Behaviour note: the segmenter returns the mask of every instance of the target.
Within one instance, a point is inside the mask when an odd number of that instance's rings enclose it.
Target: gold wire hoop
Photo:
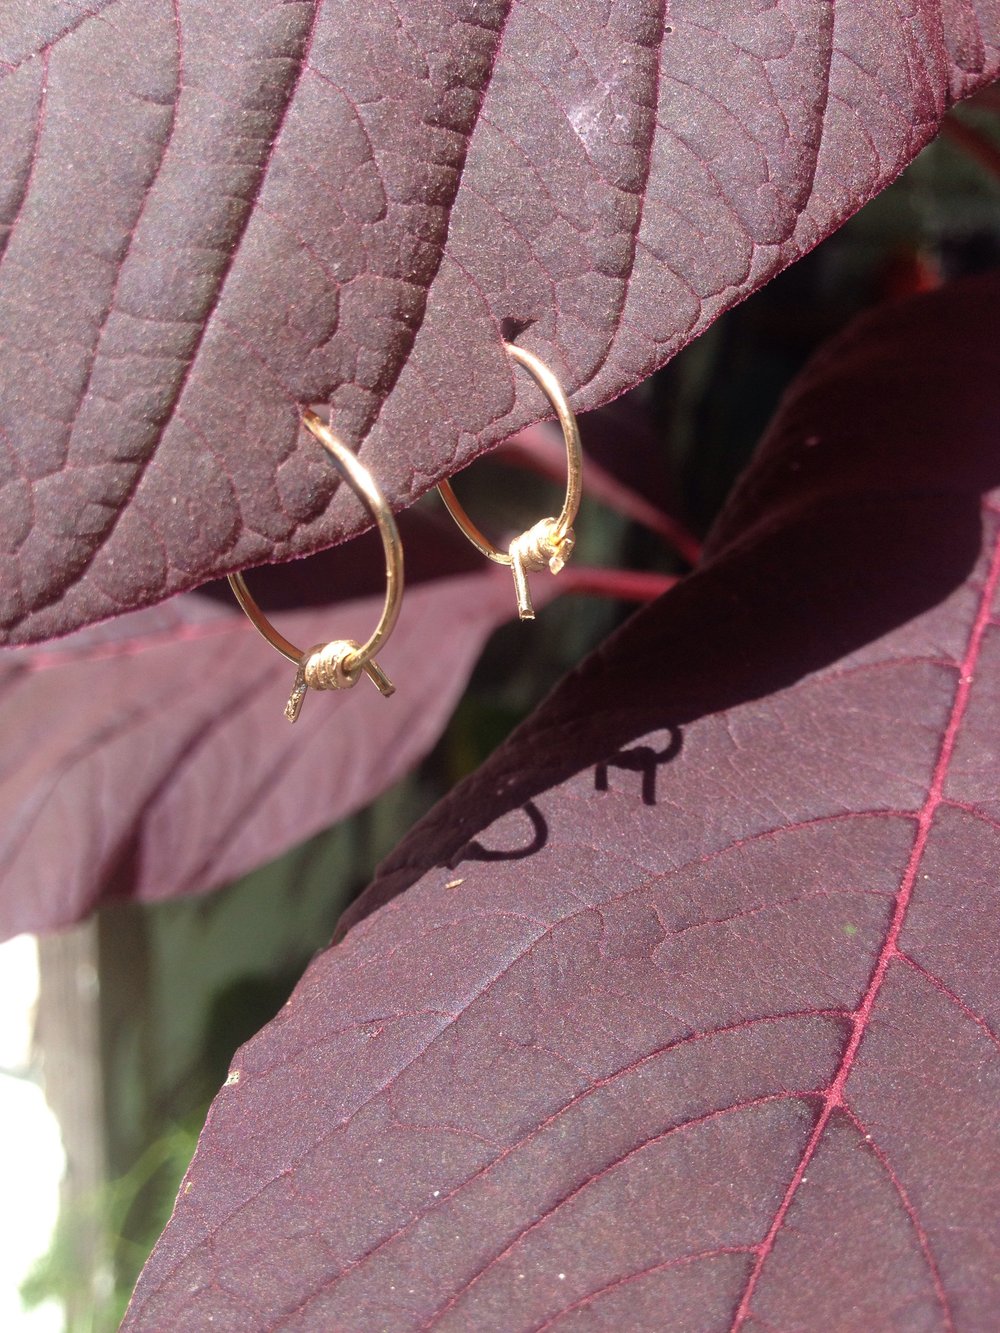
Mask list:
[[[490,560],[512,568],[520,619],[534,619],[534,613],[526,573],[548,567],[554,575],[561,570],[571,555],[575,540],[572,525],[578,512],[582,487],[582,461],[579,431],[574,413],[556,377],[537,356],[513,344],[505,343],[504,347],[513,360],[526,369],[548,398],[556,413],[564,438],[567,457],[567,487],[562,509],[557,518],[547,517],[513,540],[506,552],[499,549],[484,535],[467,514],[447,480],[440,482],[438,489],[450,513],[467,538]]]
[[[396,625],[401,604],[404,575],[403,549],[394,517],[369,471],[342,443],[322,420],[309,410],[302,413],[303,424],[324,447],[353,489],[365,503],[374,518],[381,537],[385,555],[386,591],[382,615],[373,633],[363,645],[351,640],[332,640],[303,651],[279,633],[262,611],[249,591],[241,573],[229,574],[229,582],[241,607],[259,633],[297,668],[293,688],[284,715],[293,723],[297,720],[307,688],[325,690],[352,688],[363,672],[369,677],[384,696],[389,697],[396,689],[374,659]]]

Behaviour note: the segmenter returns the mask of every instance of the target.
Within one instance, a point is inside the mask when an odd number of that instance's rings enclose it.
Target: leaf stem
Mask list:
[[[697,538],[677,519],[663,511],[586,455],[583,461],[583,484],[585,492],[658,535],[689,564],[696,565],[701,556],[701,545]],[[497,457],[510,465],[523,467],[560,484],[565,481],[565,458],[562,443],[551,435],[543,424],[521,432],[504,445]]]
[[[941,128],[942,136],[948,139],[958,148],[984,168],[996,181],[1000,181],[1000,149],[988,135],[964,121],[950,115],[943,120]]]
[[[677,576],[648,572],[587,567],[567,567],[560,575],[564,592],[605,597],[624,601],[643,603],[653,601],[670,590],[680,581]]]

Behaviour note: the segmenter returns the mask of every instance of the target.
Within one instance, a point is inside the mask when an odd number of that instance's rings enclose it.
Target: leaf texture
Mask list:
[[[163,598],[225,571],[318,549],[359,530],[365,520],[298,426],[302,403],[328,403],[336,427],[364,456],[397,507],[545,410],[538,391],[511,370],[500,337],[518,337],[550,362],[583,409],[636,384],[719,314],[817,242],[897,174],[934,133],[950,103],[987,83],[1000,69],[998,0],[919,0],[903,9],[855,0],[782,0],[752,7],[729,0],[395,0],[289,0],[265,7],[251,1],[22,0],[0,18],[0,621],[8,642],[35,641]]]
[[[214,1105],[171,1221],[139,1282],[124,1328],[547,1330],[986,1330],[1000,1305],[1000,941],[997,930],[1000,464],[995,438],[1000,378],[993,324],[1000,280],[996,275],[871,315],[818,357],[794,389],[714,534],[706,564],[668,596],[633,618],[391,856],[339,945],[315,960],[282,1013],[241,1051]]]
[[[112,897],[156,900],[208,889],[237,878],[368,803],[406,774],[437,743],[488,635],[514,613],[510,575],[489,566],[481,573],[434,579],[408,590],[399,625],[378,659],[398,689],[386,700],[365,679],[346,694],[308,694],[299,723],[290,727],[282,712],[295,669],[258,636],[237,608],[190,593],[40,649],[24,649],[7,656],[0,679],[0,724],[5,740],[0,777],[0,934],[45,930],[75,922]],[[334,635],[365,638],[377,621],[383,601],[379,594],[356,602],[317,606],[276,616],[283,632],[303,648]],[[540,605],[549,592],[539,584]]]

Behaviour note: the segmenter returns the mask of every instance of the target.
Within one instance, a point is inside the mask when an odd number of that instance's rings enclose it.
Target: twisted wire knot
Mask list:
[[[360,649],[354,640],[334,640],[323,644],[318,644],[303,655],[297,670],[291,694],[284,711],[287,719],[294,723],[298,718],[307,689],[324,690],[350,689],[357,681],[363,669],[363,663],[349,664],[349,657]]]
[[[548,517],[535,524],[532,528],[518,537],[509,546],[509,556],[514,580],[520,619],[534,619],[534,613],[527,577],[528,571],[539,571],[547,567],[555,575],[561,570],[572,553],[575,540],[572,528],[561,529],[557,519]]]
[[[573,549],[575,538],[572,528],[567,528],[561,532],[556,519],[549,517],[541,520],[514,540],[509,549],[512,562],[517,561],[525,570],[540,571],[547,566],[553,574],[558,573],[569,559]]]
[[[302,668],[305,686],[317,690],[333,690],[352,688],[358,680],[362,670],[361,663],[348,665],[351,655],[358,652],[360,645],[352,640],[335,640],[312,647],[305,656]]]

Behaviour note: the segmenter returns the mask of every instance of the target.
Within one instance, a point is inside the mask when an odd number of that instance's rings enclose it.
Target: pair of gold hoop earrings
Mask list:
[[[239,604],[259,633],[297,668],[285,715],[291,723],[297,720],[307,690],[349,689],[365,673],[385,697],[396,689],[374,659],[394,628],[400,611],[404,582],[403,548],[394,517],[371,473],[313,411],[303,412],[303,424],[321,444],[371,513],[381,536],[385,557],[386,587],[384,607],[376,628],[364,645],[349,639],[335,639],[303,651],[276,630],[252,597],[240,572],[228,577]],[[497,548],[470,519],[446,480],[437,487],[452,517],[469,540],[491,561],[511,567],[520,619],[534,619],[527,574],[547,568],[556,575],[572,554],[574,539],[573,525],[581,499],[582,465],[580,439],[576,419],[558,380],[539,358],[521,348],[505,343],[505,349],[514,361],[526,369],[553,405],[562,430],[567,454],[567,482],[565,498],[558,518],[546,517],[511,542],[506,552]]]

